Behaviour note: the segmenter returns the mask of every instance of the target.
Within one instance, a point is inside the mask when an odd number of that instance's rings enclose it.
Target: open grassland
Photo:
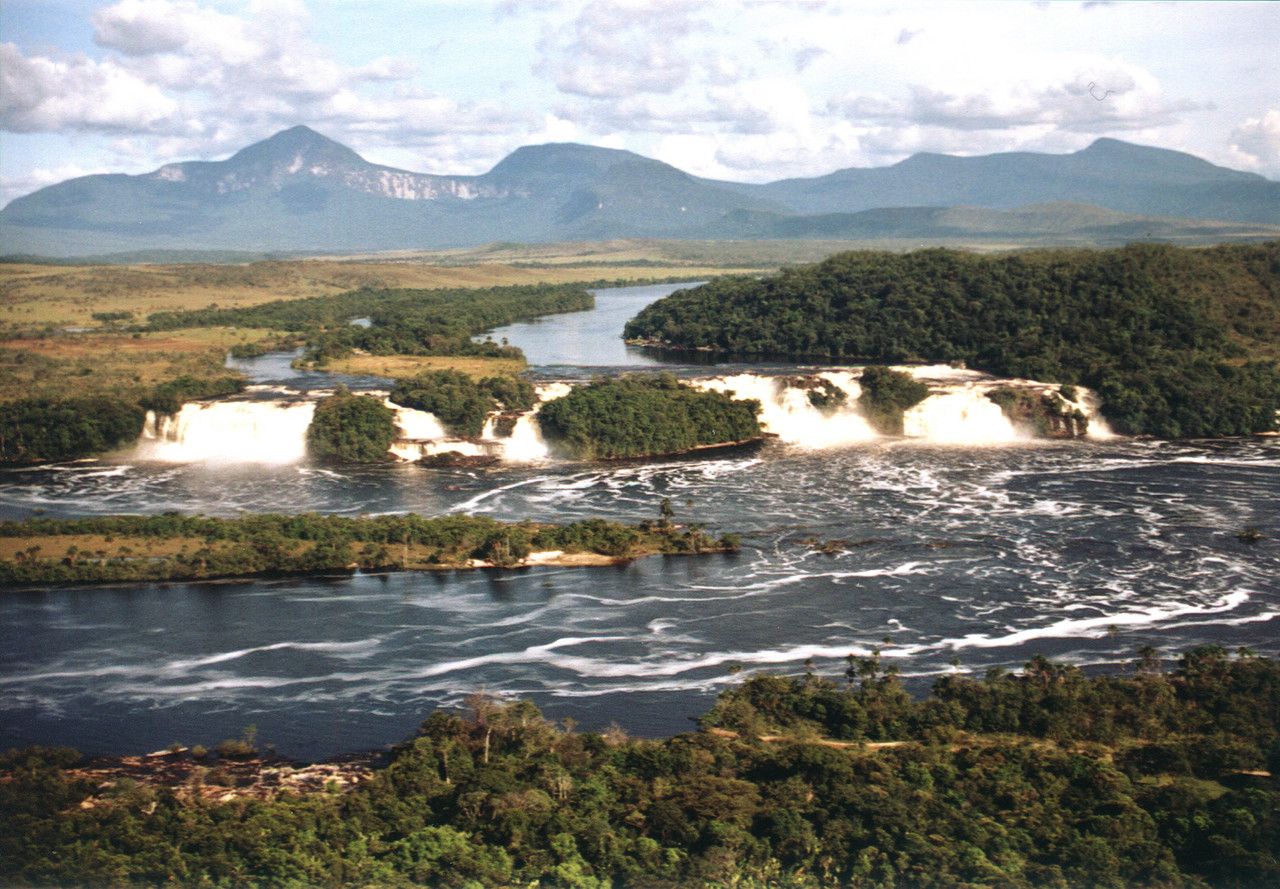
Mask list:
[[[326,371],[342,374],[399,378],[416,377],[426,372],[438,370],[455,370],[477,379],[499,375],[510,375],[522,372],[526,367],[525,362],[513,359],[490,358],[466,356],[416,356],[396,355],[386,356],[364,355],[354,355],[349,357],[330,360],[324,367]]]
[[[24,330],[104,327],[110,324],[93,315],[130,313],[116,323],[143,322],[150,313],[255,306],[269,301],[335,294],[363,287],[437,289],[608,280],[626,281],[680,277],[708,277],[727,272],[766,272],[786,264],[824,256],[832,250],[810,244],[617,241],[597,244],[499,245],[467,251],[450,251],[369,257],[270,261],[236,264],[54,265],[30,263],[0,263],[0,332],[10,337]]]
[[[494,263],[525,268],[535,268],[565,272],[574,268],[597,269],[599,278],[662,277],[676,275],[714,276],[728,272],[737,273],[769,272],[790,264],[816,261],[836,252],[867,247],[864,243],[839,240],[757,240],[689,241],[645,239],[620,239],[597,242],[573,242],[546,244],[497,243],[474,249],[406,254],[405,257],[438,265],[463,266]]]
[[[184,375],[200,378],[226,376],[224,363],[227,350],[235,344],[264,339],[268,331],[207,328],[155,333],[86,333],[0,341],[0,402],[21,398],[102,395],[122,395],[139,392]]]

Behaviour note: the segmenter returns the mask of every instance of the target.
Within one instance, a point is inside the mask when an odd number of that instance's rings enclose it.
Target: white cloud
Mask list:
[[[1274,179],[1280,179],[1280,110],[1271,109],[1260,117],[1246,119],[1231,133],[1231,147],[1233,156],[1240,165]]]
[[[850,122],[878,126],[891,125],[929,127],[961,131],[990,131],[1015,130],[1031,126],[1049,126],[1078,132],[1097,133],[1132,131],[1174,122],[1178,117],[1199,107],[1190,101],[1169,102],[1155,78],[1136,66],[1105,60],[1067,57],[1043,62],[1038,68],[1020,68],[1033,74],[1022,78],[994,77],[984,83],[960,85],[912,83],[900,95],[870,94],[851,91],[832,100],[828,108]]]
[[[100,62],[78,56],[68,58],[26,57],[16,45],[7,43],[0,47],[0,117],[6,130],[22,133],[47,132],[70,129],[92,132],[154,130],[177,110],[179,104],[160,89],[110,60]]]
[[[565,93],[597,99],[626,97],[639,93],[669,94],[688,82],[696,67],[684,39],[704,26],[695,14],[699,7],[693,3],[589,2],[576,18],[561,27],[548,29],[538,44],[542,57],[537,70],[550,76],[558,89]]]
[[[458,137],[474,152],[477,139],[508,138],[537,126],[538,114],[523,110],[509,111],[491,103],[462,101],[411,84],[419,69],[414,59],[383,55],[353,66],[339,64],[329,49],[312,40],[310,15],[302,4],[288,0],[253,0],[234,16],[188,0],[122,0],[93,14],[94,42],[106,52],[101,60],[26,55],[14,44],[5,44],[3,63],[3,128],[13,132],[151,134],[150,146],[158,161],[220,156],[296,123],[312,124],[338,140],[355,138],[361,147],[394,145],[445,154],[432,141]]]
[[[187,50],[219,59],[225,63],[242,64],[253,61],[259,55],[259,45],[250,35],[246,20],[202,7],[186,0],[123,0],[119,4],[96,11],[91,20],[95,29],[94,41],[101,47],[117,50],[129,56],[145,56]]]
[[[94,14],[63,12],[76,29],[93,27],[79,54],[45,47],[47,37],[4,47],[0,123],[15,146],[40,139],[41,151],[58,144],[87,168],[90,142],[105,164],[137,172],[169,161],[221,157],[288,126],[304,122],[377,161],[429,172],[481,172],[524,143],[574,141],[628,148],[703,175],[757,181],[894,162],[918,150],[973,154],[1012,150],[1072,152],[1101,134],[1192,151],[1215,161],[1277,175],[1276,114],[1254,84],[1266,79],[1261,35],[1280,19],[1261,4],[1175,5],[1158,13],[1140,2],[1083,11],[1078,4],[903,4],[639,0],[494,3],[477,14],[473,4],[420,4],[415,0],[105,0]],[[6,187],[48,154],[14,149],[5,159]],[[133,138],[112,148],[92,134]]]

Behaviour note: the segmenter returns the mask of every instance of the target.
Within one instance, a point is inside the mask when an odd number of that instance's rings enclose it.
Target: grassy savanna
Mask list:
[[[51,337],[16,338],[0,342],[0,402],[21,398],[96,395],[122,396],[140,392],[184,374],[204,379],[228,374],[223,365],[227,350],[237,343],[259,341],[271,333],[266,331],[206,328],[167,332],[70,334]]]
[[[595,244],[500,245],[472,250],[351,259],[272,260],[237,264],[193,263],[118,265],[0,262],[0,402],[20,398],[132,392],[183,374],[201,377],[222,375],[225,352],[234,345],[267,341],[278,334],[256,329],[206,328],[134,333],[120,330],[144,322],[153,313],[256,306],[275,301],[334,295],[360,288],[442,289],[607,280],[627,281],[687,277],[710,277],[730,269],[766,271],[797,259],[797,245],[709,244],[644,241],[618,241]],[[461,356],[353,356],[335,360],[329,369],[339,372],[396,377],[416,375],[428,370],[455,369],[477,377],[520,372],[520,362]]]
[[[855,242],[839,240],[738,240],[696,241],[645,239],[619,239],[599,242],[570,242],[543,244],[522,244],[503,242],[466,250],[415,253],[408,255],[420,261],[456,267],[494,263],[522,268],[534,268],[562,273],[575,269],[598,269],[600,277],[665,277],[670,275],[713,276],[730,271],[737,273],[764,272],[794,263],[815,261],[842,250],[853,249]]]
[[[211,308],[243,308],[277,300],[330,295],[360,288],[461,288],[537,283],[550,279],[546,271],[495,265],[448,267],[405,261],[380,262],[307,260],[283,262],[269,261],[242,265],[198,264],[127,266],[52,266],[15,263],[0,264],[0,322],[8,329],[106,327],[110,325],[93,318],[95,313],[130,313],[139,324],[150,314]],[[573,268],[553,277],[556,283],[597,279],[600,272]],[[626,276],[617,270],[610,270],[610,277]]]
[[[619,241],[596,244],[500,245],[464,251],[446,251],[351,259],[272,260],[240,264],[189,263],[128,265],[59,265],[16,262],[0,263],[0,329],[12,332],[35,328],[100,327],[108,324],[93,318],[95,313],[131,313],[138,323],[154,312],[253,306],[276,300],[335,294],[363,287],[374,289],[405,288],[430,289],[485,287],[540,283],[712,276],[726,271],[773,270],[784,264],[827,255],[832,249],[804,244],[765,242],[704,242]]]
[[[440,370],[455,370],[477,379],[496,375],[509,375],[519,373],[525,369],[525,363],[515,359],[489,358],[466,356],[403,356],[354,355],[349,357],[331,360],[326,366],[326,370],[341,374],[379,376],[391,378],[414,377],[429,371]]]

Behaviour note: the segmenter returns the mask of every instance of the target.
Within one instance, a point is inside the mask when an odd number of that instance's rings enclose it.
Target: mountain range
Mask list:
[[[1280,237],[1280,182],[1218,166],[1184,153],[1102,138],[1075,154],[1004,153],[975,157],[917,154],[888,167],[844,169],[822,177],[750,184],[700,178],[632,152],[574,144],[547,144],[519,148],[481,176],[422,174],[369,163],[352,150],[300,125],[245,148],[224,161],[173,163],[144,175],[94,175],[68,180],[14,200],[0,214],[0,248],[4,253],[59,257],[151,250],[362,253],[380,251],[472,247],[500,241],[539,242],[648,238],[713,240],[815,238],[869,241],[1113,244],[1141,238],[1214,241]]]

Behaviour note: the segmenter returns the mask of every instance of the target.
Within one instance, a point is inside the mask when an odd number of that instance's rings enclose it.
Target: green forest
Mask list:
[[[554,725],[531,703],[474,694],[461,711],[432,713],[369,779],[351,788],[260,798],[238,795],[220,763],[255,755],[252,741],[224,742],[183,787],[156,786],[140,779],[90,780],[77,753],[63,749],[18,749],[0,757],[0,881],[9,886],[356,887],[554,887],[882,889],[1115,889],[1262,889],[1280,884],[1280,664],[1269,658],[1207,645],[1171,663],[1145,648],[1123,676],[1087,676],[1070,666],[1035,657],[1021,672],[942,676],[925,699],[913,699],[878,653],[850,657],[842,677],[756,675],[726,690],[694,731],[659,741]],[[206,784],[227,793],[202,796]],[[170,758],[194,756],[179,746]]]
[[[889,435],[900,435],[904,432],[904,412],[924,400],[929,394],[927,386],[916,380],[909,374],[883,367],[869,367],[863,371],[859,380],[861,391],[858,401],[862,414],[877,433]]]
[[[554,450],[571,459],[591,460],[673,454],[708,446],[744,442],[760,438],[759,401],[735,399],[721,393],[701,391],[678,381],[672,374],[664,373],[653,376],[628,375],[621,378],[600,378],[544,405],[537,416],[544,436]]]
[[[850,252],[766,278],[725,278],[660,299],[627,324],[625,335],[659,347],[843,362],[953,362],[998,375],[1089,386],[1101,394],[1104,415],[1118,432],[1173,438],[1247,434],[1275,429],[1280,398],[1280,242],[1199,249],[1137,244],[1114,250],[1059,250],[983,256],[939,248],[908,253]]]
[[[433,569],[468,567],[474,559],[499,568],[518,565],[533,552],[592,553],[618,560],[653,554],[693,554],[737,549],[738,537],[731,533],[713,539],[700,525],[684,527],[672,523],[669,503],[663,503],[659,518],[628,525],[594,518],[561,525],[528,522],[504,523],[486,517],[454,516],[427,518],[413,514],[371,517],[255,515],[224,519],[168,513],[161,515],[0,521],[0,547],[13,552],[12,557],[0,559],[0,586],[64,583],[96,583],[147,580],[163,581],[319,571]],[[19,546],[2,547],[8,539]]]

